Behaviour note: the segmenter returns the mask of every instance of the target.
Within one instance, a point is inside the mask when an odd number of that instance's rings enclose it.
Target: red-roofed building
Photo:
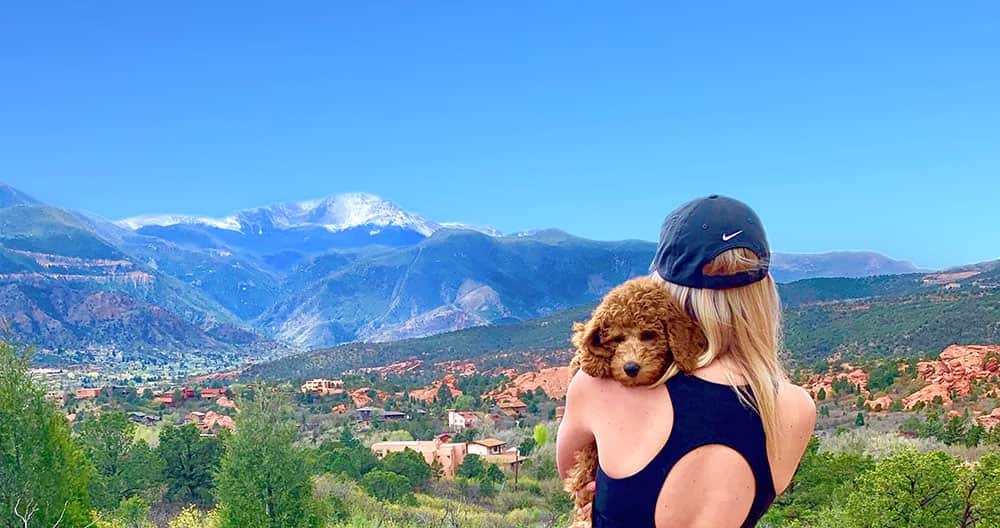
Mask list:
[[[203,399],[212,399],[217,398],[226,394],[227,390],[226,388],[205,388],[200,391],[200,397]]]
[[[76,390],[75,395],[75,399],[93,399],[98,397],[101,393],[103,389],[97,388],[82,388]]]

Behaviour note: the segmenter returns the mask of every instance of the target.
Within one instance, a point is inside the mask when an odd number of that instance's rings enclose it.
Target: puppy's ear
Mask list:
[[[574,360],[584,372],[593,377],[610,377],[610,360],[611,352],[602,346],[600,340],[600,328],[596,316],[585,324],[579,323],[574,323],[574,332],[572,336],[572,341],[577,350],[577,356]]]
[[[701,329],[673,298],[666,306],[666,317],[663,323],[671,353],[675,362],[682,371],[691,372],[697,368],[698,359],[708,346],[707,339]]]

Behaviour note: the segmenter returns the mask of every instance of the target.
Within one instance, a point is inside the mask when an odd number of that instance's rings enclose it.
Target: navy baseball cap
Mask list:
[[[656,271],[661,278],[669,282],[694,288],[717,289],[735,288],[757,282],[767,276],[770,256],[769,247],[763,225],[754,211],[744,203],[729,197],[713,195],[688,202],[667,216],[662,226],[656,254],[649,271]],[[751,250],[759,257],[763,264],[760,268],[730,275],[704,275],[703,267],[724,252],[736,248],[745,248]]]

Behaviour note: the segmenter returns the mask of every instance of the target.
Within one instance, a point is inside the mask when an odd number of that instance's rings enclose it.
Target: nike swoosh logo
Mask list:
[[[724,241],[728,241],[737,236],[743,232],[742,230],[736,232],[729,235],[728,235],[724,233],[722,235],[722,240]]]

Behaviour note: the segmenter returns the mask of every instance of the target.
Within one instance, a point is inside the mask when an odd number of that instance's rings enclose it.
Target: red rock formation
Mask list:
[[[845,380],[858,388],[860,392],[867,392],[868,374],[859,368],[856,368],[845,362],[841,367],[848,371],[835,374],[831,372],[824,375],[814,375],[802,386],[815,397],[816,397],[821,387],[828,397],[834,394],[832,385],[834,380]]]
[[[918,377],[925,381],[925,386],[913,394],[903,399],[904,407],[909,409],[919,401],[932,402],[936,396],[941,396],[946,405],[951,403],[950,396],[953,392],[962,397],[971,394],[973,380],[987,380],[998,373],[1000,366],[995,356],[1000,354],[1000,346],[968,345],[951,345],[942,352],[939,360],[918,362],[916,369]],[[987,359],[990,354],[994,355]]]
[[[453,398],[461,396],[464,393],[456,387],[456,376],[449,373],[440,380],[433,382],[431,386],[420,389],[413,390],[409,392],[409,397],[429,403],[435,401],[441,386],[443,385],[447,386]]]
[[[873,412],[887,412],[890,405],[893,401],[891,397],[886,395],[877,398],[866,400],[865,405]]]
[[[570,371],[568,366],[547,367],[538,371],[528,372],[515,376],[503,390],[495,391],[484,396],[493,398],[497,402],[505,398],[516,399],[522,392],[533,392],[540,387],[550,398],[559,399],[564,397],[568,388],[570,377]]]
[[[339,404],[331,408],[331,413],[334,414],[346,414],[348,410],[346,405],[344,404]]]
[[[976,420],[982,427],[988,431],[990,431],[1000,423],[1000,407],[996,407],[990,414],[978,417]]]
[[[372,398],[367,394],[373,388],[369,387],[364,387],[348,392],[356,407],[365,407],[373,402]],[[388,396],[387,392],[375,389],[376,396],[378,400],[385,401]]]

